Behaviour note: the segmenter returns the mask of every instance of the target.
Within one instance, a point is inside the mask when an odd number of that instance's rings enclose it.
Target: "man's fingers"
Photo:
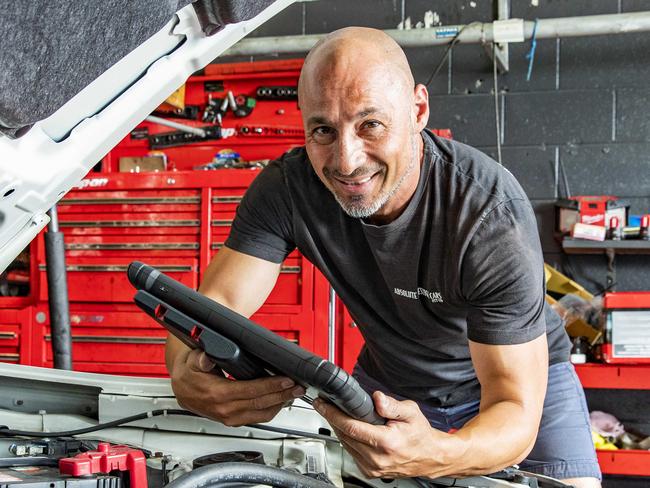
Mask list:
[[[406,420],[413,417],[419,411],[419,407],[413,401],[399,401],[386,395],[379,391],[375,391],[373,394],[374,405],[376,410],[379,415],[389,420]]]
[[[203,352],[199,356],[198,364],[201,371],[208,372],[212,371],[215,367],[216,363],[212,360]]]
[[[294,381],[289,378],[275,376],[251,380],[239,381],[234,381],[229,389],[229,398],[232,400],[248,400],[275,393],[282,392],[286,392],[285,400],[297,397],[290,394],[297,386]],[[301,396],[305,393],[303,387],[299,387],[301,392],[296,396]]]
[[[246,400],[258,398],[267,395],[282,392],[287,392],[282,398],[282,402],[304,395],[304,389],[301,388],[299,394],[292,394],[291,392],[296,386],[295,382],[289,378],[278,376],[269,377],[252,380],[240,380],[228,383],[228,398],[231,400]],[[190,370],[199,373],[209,373],[214,369],[215,363],[203,352],[198,349],[190,351],[187,357],[186,363]]]
[[[314,407],[329,423],[333,428],[341,433],[347,438],[352,439],[371,446],[376,446],[376,437],[377,429],[382,428],[365,422],[353,419],[332,404],[326,402],[321,399],[314,400]]]
[[[227,403],[216,404],[212,405],[211,409],[215,418],[219,419],[226,425],[233,426],[270,421],[285,405],[289,401],[304,394],[304,389],[298,386],[291,389],[286,390],[252,398],[228,401]]]
[[[293,388],[261,396],[248,400],[240,400],[244,404],[243,408],[254,410],[264,410],[276,406],[284,406],[287,402],[304,395],[305,391],[302,387],[298,386]]]
[[[193,371],[198,372],[208,373],[214,368],[215,364],[204,352],[199,349],[193,349],[188,355],[186,361],[187,366]]]

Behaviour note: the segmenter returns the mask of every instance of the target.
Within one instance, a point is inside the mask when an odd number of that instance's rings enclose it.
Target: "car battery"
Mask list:
[[[602,358],[609,363],[650,363],[650,291],[639,291],[635,292],[614,292],[605,294],[603,305],[603,313],[605,329],[605,341],[602,346]]]
[[[571,232],[574,224],[579,223],[608,227],[612,218],[617,217],[620,226],[624,227],[627,223],[627,216],[629,208],[629,203],[614,196],[577,196],[564,199],[560,199],[556,201],[556,217],[557,221],[556,226],[558,231],[566,235]]]
[[[61,474],[58,468],[45,466],[15,466],[10,468],[0,469],[0,488],[116,488],[122,488],[121,477],[103,474],[79,477],[64,475]]]

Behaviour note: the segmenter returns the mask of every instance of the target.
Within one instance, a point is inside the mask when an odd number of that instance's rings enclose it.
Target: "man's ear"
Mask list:
[[[429,118],[429,107],[428,92],[426,86],[422,84],[417,84],[414,89],[414,102],[415,128],[418,133],[427,126]]]

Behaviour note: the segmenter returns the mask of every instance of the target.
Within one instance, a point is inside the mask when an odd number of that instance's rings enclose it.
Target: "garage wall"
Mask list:
[[[648,113],[650,97],[650,32],[615,36],[538,41],[531,81],[526,81],[528,42],[510,45],[510,73],[499,76],[498,85],[502,119],[502,161],[519,180],[536,208],[542,242],[547,261],[560,265],[593,292],[600,291],[605,283],[605,258],[600,256],[563,256],[553,235],[554,223],[553,199],[565,192],[557,171],[561,163],[565,169],[572,195],[611,194],[630,199],[633,213],[646,213],[650,208],[650,120]],[[296,3],[254,32],[254,36],[292,35],[322,33],[350,25],[359,25],[386,29],[393,28],[409,16],[413,26],[430,10],[438,15],[443,25],[493,20],[492,0],[319,0]],[[451,128],[455,139],[477,147],[496,158],[495,111],[493,93],[492,61],[481,45],[458,45],[429,88],[431,105],[430,127]],[[650,10],[650,0],[512,0],[511,16],[529,19],[617,13]],[[643,256],[622,256],[617,258],[617,290],[650,289],[650,268]],[[417,82],[425,82],[444,53],[444,47],[406,49]]]

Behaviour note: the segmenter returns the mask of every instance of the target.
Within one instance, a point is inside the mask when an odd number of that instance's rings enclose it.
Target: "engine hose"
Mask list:
[[[317,480],[301,474],[275,467],[243,462],[229,462],[203,466],[183,475],[169,483],[163,488],[202,488],[210,486],[218,486],[223,483],[228,484],[236,482],[262,484],[280,488],[333,488],[332,484]]]

